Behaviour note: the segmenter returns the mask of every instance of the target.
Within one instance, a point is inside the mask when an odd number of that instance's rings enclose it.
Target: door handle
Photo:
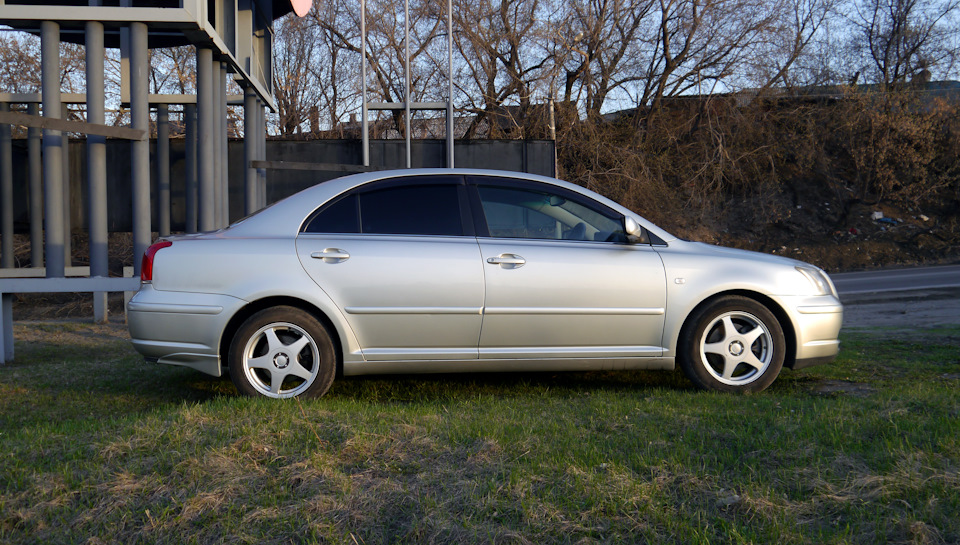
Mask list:
[[[320,252],[315,252],[311,253],[311,258],[317,259],[321,259],[326,263],[339,263],[344,261],[350,257],[349,253],[342,249],[336,248],[327,248]]]
[[[524,265],[526,261],[523,257],[516,254],[504,253],[496,257],[489,257],[486,261],[491,264],[499,265],[503,268],[510,269],[518,268]]]

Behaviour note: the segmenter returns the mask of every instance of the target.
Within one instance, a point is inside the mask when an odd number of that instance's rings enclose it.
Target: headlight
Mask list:
[[[828,277],[823,271],[816,267],[810,266],[795,266],[796,270],[802,274],[809,282],[815,290],[818,295],[827,295],[831,294],[836,295],[834,288]]]

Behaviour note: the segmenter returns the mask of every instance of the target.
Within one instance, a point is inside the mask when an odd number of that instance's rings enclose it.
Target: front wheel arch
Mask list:
[[[312,315],[325,326],[332,340],[336,354],[336,379],[342,378],[343,356],[343,346],[337,329],[327,315],[317,307],[301,299],[283,296],[276,296],[261,299],[251,302],[236,312],[228,322],[221,335],[218,352],[221,363],[221,372],[227,367],[229,348],[235,334],[242,324],[251,316],[264,309],[279,306],[288,306],[300,309]]]
[[[791,322],[775,312],[778,306],[749,296],[727,292],[708,298],[690,312],[679,333],[676,346],[676,356],[680,367],[689,380],[702,389],[736,393],[748,393],[762,391],[771,385],[786,365],[789,356],[795,352],[794,344],[786,339],[792,328]]]
[[[717,299],[727,296],[742,296],[753,300],[767,308],[777,319],[783,332],[786,350],[783,367],[792,369],[796,358],[797,347],[796,334],[793,323],[784,309],[776,302],[764,294],[747,290],[732,290],[714,294],[700,302],[687,314],[677,336],[674,340],[674,346],[679,350],[679,339],[683,337],[687,329],[693,327],[692,318],[704,307],[711,304]],[[674,351],[678,356],[680,352]]]

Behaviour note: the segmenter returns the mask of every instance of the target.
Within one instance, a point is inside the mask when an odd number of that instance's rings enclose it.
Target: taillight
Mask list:
[[[172,246],[172,242],[163,240],[151,245],[144,253],[141,264],[141,282],[148,282],[152,281],[153,271],[153,265],[155,254],[161,249]]]

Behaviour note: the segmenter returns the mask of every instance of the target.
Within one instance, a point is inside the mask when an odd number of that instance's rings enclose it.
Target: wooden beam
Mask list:
[[[283,161],[250,161],[250,167],[258,169],[294,170],[346,172],[367,172],[379,170],[376,168],[359,165],[352,165],[329,163],[297,162]]]
[[[147,130],[137,130],[124,127],[118,127],[52,118],[46,118],[18,112],[0,112],[0,123],[45,129],[96,135],[112,138],[141,141],[147,139]]]

